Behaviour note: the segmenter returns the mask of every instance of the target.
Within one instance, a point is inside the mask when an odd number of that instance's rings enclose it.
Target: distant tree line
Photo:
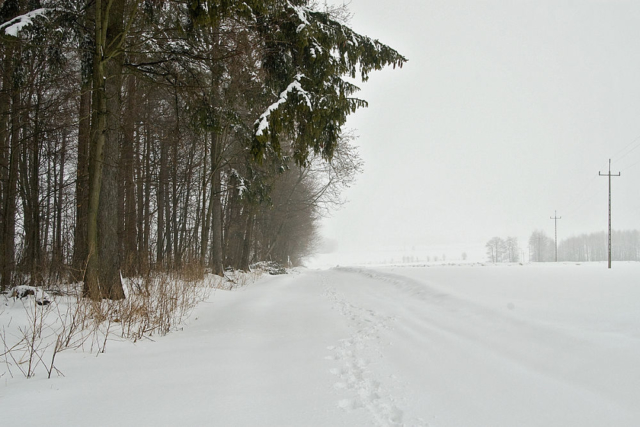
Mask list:
[[[504,239],[499,237],[494,237],[485,244],[488,261],[493,263],[510,262],[520,262],[520,250],[518,244],[518,239],[515,237],[508,237]]]
[[[606,232],[597,232],[571,237],[558,242],[558,261],[573,261],[577,262],[604,261],[608,260],[608,237]],[[612,259],[619,261],[640,261],[640,231],[636,230],[614,231],[612,233]],[[543,231],[534,231],[529,240],[530,258],[531,262],[550,262],[555,260],[555,244],[553,238],[548,237]]]
[[[559,260],[584,262],[589,261],[606,261],[608,258],[608,237],[606,232],[596,232],[596,233],[577,235],[564,240],[559,244],[558,253]],[[612,260],[623,261],[640,261],[640,231],[636,230],[614,231],[612,233]]]
[[[359,75],[365,81],[371,71],[389,65],[400,66],[407,60],[389,47],[352,31],[344,22],[345,7],[317,10],[309,0],[177,0],[168,2],[144,0],[4,0],[0,8],[0,291],[25,278],[35,284],[47,277],[84,280],[85,294],[95,299],[124,297],[119,278],[194,264],[220,275],[227,266],[246,269],[255,259],[297,263],[312,250],[318,216],[340,202],[340,191],[352,182],[362,163],[342,129],[348,115],[367,103],[352,95],[359,89],[342,77]]]

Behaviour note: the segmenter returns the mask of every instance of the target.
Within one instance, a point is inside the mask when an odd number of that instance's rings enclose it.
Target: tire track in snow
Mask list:
[[[333,303],[333,308],[346,318],[355,331],[350,337],[341,340],[334,346],[326,347],[333,353],[325,359],[336,361],[340,366],[329,371],[339,379],[334,385],[335,390],[347,393],[349,397],[339,400],[338,407],[348,411],[363,409],[370,413],[377,427],[406,426],[404,419],[404,413],[397,405],[398,399],[389,390],[375,375],[371,368],[372,358],[383,359],[381,334],[384,330],[388,330],[396,319],[391,316],[387,316],[372,310],[355,305],[348,301],[333,287],[325,283],[324,296]],[[418,427],[424,427],[428,424],[421,420],[412,421],[410,425]],[[393,374],[390,379],[395,382]]]
[[[398,291],[411,298],[417,304],[402,308],[411,310],[415,326],[419,332],[445,339],[449,344],[466,350],[473,349],[472,354],[480,355],[491,364],[508,366],[514,370],[540,376],[545,381],[555,384],[587,401],[604,401],[617,412],[626,411],[618,405],[617,390],[608,379],[604,380],[597,375],[590,376],[584,373],[598,366],[598,361],[610,358],[606,351],[588,337],[574,334],[558,325],[547,323],[540,319],[520,318],[461,296],[445,292],[428,282],[419,282],[409,277],[371,269],[352,267],[337,267],[334,271],[359,275],[377,281],[388,283]],[[622,356],[623,363],[628,359]]]

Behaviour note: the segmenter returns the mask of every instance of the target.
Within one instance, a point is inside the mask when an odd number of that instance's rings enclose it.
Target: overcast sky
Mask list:
[[[359,94],[371,104],[353,115],[346,126],[355,129],[365,168],[357,183],[344,194],[350,202],[323,223],[323,235],[338,240],[342,249],[402,246],[482,245],[493,236],[517,236],[525,249],[532,230],[541,229],[553,237],[553,211],[558,210],[559,238],[587,232],[604,231],[607,226],[607,178],[598,176],[599,171],[606,173],[608,158],[613,158],[612,171],[623,175],[613,179],[613,229],[640,228],[640,24],[640,1],[571,1],[351,0],[352,28],[395,48],[410,60],[403,69],[374,72]]]

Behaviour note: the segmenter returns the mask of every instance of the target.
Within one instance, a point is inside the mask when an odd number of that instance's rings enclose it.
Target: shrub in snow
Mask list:
[[[249,266],[253,270],[261,270],[271,275],[276,275],[287,274],[286,268],[278,263],[273,261],[260,261]]]
[[[38,305],[46,305],[50,304],[51,300],[48,294],[41,289],[31,286],[24,285],[20,285],[13,288],[9,291],[9,297],[18,299],[22,299],[27,297],[31,295],[34,296],[35,300]]]

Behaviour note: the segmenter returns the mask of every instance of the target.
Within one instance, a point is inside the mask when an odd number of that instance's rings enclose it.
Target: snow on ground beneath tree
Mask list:
[[[209,425],[234,426],[452,426],[635,427],[640,425],[640,309],[640,263],[615,263],[611,271],[603,263],[577,264],[337,268],[326,270],[302,270],[283,276],[264,276],[253,284],[231,291],[218,290],[196,309],[184,329],[151,341],[112,341],[103,355],[63,351],[56,363],[65,376],[37,375],[30,380],[9,376],[0,366],[2,425],[13,426],[141,426]],[[18,301],[9,303],[0,319],[6,328],[6,315]]]

